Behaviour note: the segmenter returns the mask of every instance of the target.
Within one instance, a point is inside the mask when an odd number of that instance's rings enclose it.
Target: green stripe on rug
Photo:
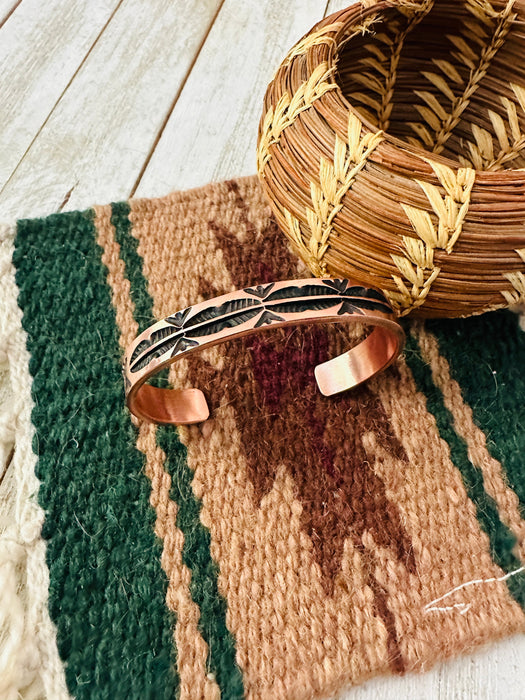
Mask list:
[[[130,283],[130,295],[135,307],[134,317],[139,327],[139,332],[145,330],[154,320],[151,299],[147,290],[147,282],[142,272],[142,259],[137,251],[138,241],[130,235],[131,225],[129,218],[130,208],[128,202],[114,203],[110,207],[112,211],[111,222],[115,229],[115,237],[120,247],[120,257],[125,264],[126,276]]]
[[[509,484],[519,497],[522,517],[525,516],[525,333],[520,329],[517,315],[507,311],[498,311],[463,320],[431,321],[426,327],[437,336],[441,353],[449,362],[452,376],[460,385],[465,401],[471,406],[475,422],[487,436],[487,446],[490,452],[503,466]]]
[[[116,690],[123,699],[173,698],[177,691],[173,638],[174,621],[165,604],[167,581],[160,565],[161,545],[154,533],[155,514],[149,505],[149,483],[143,472],[143,456],[135,449],[135,432],[125,408],[116,319],[91,213],[74,213],[18,222],[14,260],[24,327],[27,333],[35,405],[32,416],[36,431],[34,449],[38,456],[37,474],[42,482],[38,498],[46,513],[43,535],[47,541],[47,559],[50,575],[49,603],[51,616],[57,626],[58,647],[64,662],[69,691],[79,700],[115,698]]]
[[[210,554],[210,532],[200,521],[201,503],[194,495],[191,485],[193,474],[187,464],[186,454],[181,453],[179,440],[176,431],[168,426],[159,426],[156,440],[167,456],[165,467],[172,477],[171,498],[178,504],[177,525],[184,534],[183,562],[192,573],[190,591],[192,598],[200,608],[199,630],[209,647],[209,667],[214,675],[221,692],[221,696],[230,700],[239,700],[244,697],[243,681],[241,672],[235,661],[235,645],[234,640],[226,625],[226,602],[219,592],[217,587],[218,569]]]
[[[177,526],[185,536],[182,554],[184,563],[191,572],[190,592],[193,600],[200,607],[199,630],[209,649],[208,666],[215,677],[221,691],[222,697],[233,700],[244,697],[242,674],[235,660],[235,642],[226,625],[226,602],[217,589],[218,569],[210,554],[210,534],[200,521],[201,502],[194,495],[191,485],[193,474],[188,466],[185,446],[180,442],[176,429],[169,426],[159,426],[157,430],[157,442],[166,454],[165,467],[172,479],[171,498],[177,505]],[[121,257],[125,263],[126,275],[131,284],[131,293],[138,314],[147,319],[147,326],[153,318],[152,300],[147,290],[147,282],[142,270],[142,260],[137,251],[138,241],[132,237],[129,219],[129,205],[125,204],[112,204],[112,222],[115,227],[116,239],[121,246]],[[136,316],[137,323],[141,326],[141,319]]]
[[[490,543],[491,555],[495,563],[506,573],[514,572],[521,568],[521,563],[512,551],[516,541],[515,536],[500,519],[496,503],[484,489],[482,473],[470,461],[466,442],[456,432],[453,426],[453,416],[446,407],[440,389],[434,384],[430,368],[422,358],[417,341],[408,332],[405,353],[405,359],[418,388],[426,397],[428,410],[434,415],[439,433],[449,446],[451,459],[460,472],[468,496],[475,506],[477,518],[481,528],[487,534]],[[519,572],[505,580],[511,595],[525,610],[525,572]]]

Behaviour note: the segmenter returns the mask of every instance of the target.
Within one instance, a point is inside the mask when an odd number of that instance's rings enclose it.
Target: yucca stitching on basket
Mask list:
[[[367,17],[359,23],[352,26],[346,30],[340,39],[341,43],[339,44],[339,48],[349,41],[358,34],[364,35],[372,32],[372,26],[381,19],[381,15],[377,13]]]
[[[520,271],[510,273],[506,273],[504,276],[509,280],[515,291],[513,292],[505,290],[502,293],[509,305],[525,303],[525,275]]]
[[[474,82],[475,61],[477,57],[476,52],[469,46],[468,41],[473,40],[478,43],[484,48],[488,35],[484,29],[464,19],[463,24],[463,36],[446,35],[457,50],[451,54],[461,63],[471,70],[469,81],[469,85],[465,87],[461,96],[456,97],[450,87],[443,78],[437,74],[422,71],[421,74],[429,80],[454,105],[451,110],[458,110],[458,120],[466,108],[473,93],[468,94],[468,100],[465,102],[465,96],[484,76],[486,71],[482,74],[478,72],[477,80]],[[423,124],[415,122],[409,124],[422,139],[425,145],[430,146],[434,152],[441,152],[436,150],[437,145],[437,138],[447,122],[452,118],[434,96],[426,91],[414,91],[429,106],[419,105],[415,106],[425,121],[436,133],[434,138]],[[489,3],[482,2],[480,6],[476,1],[466,3],[466,7],[485,24],[490,23],[490,18],[499,16]],[[456,79],[452,76],[453,82],[461,84],[465,82],[456,70]],[[454,127],[450,121],[448,137]],[[417,139],[411,142],[418,146]],[[446,138],[442,145],[442,151]]]
[[[264,167],[270,158],[270,146],[278,142],[281,135],[285,128],[289,126],[301,112],[308,108],[327,91],[338,86],[334,83],[323,82],[335,71],[335,66],[331,69],[321,70],[321,63],[312,73],[309,79],[299,87],[294,96],[290,98],[288,92],[284,92],[274,110],[270,109],[266,114],[264,123],[262,127],[263,138],[259,140],[257,151],[257,163],[259,172],[264,173]],[[342,29],[342,23],[334,22],[306,36],[288,52],[283,62],[284,66],[288,65],[293,59],[303,55],[312,48],[324,44],[334,44],[336,39],[325,35]],[[358,33],[366,33],[377,19],[377,15],[372,15],[360,23],[350,28],[345,41],[349,40]]]
[[[299,56],[305,53],[314,46],[321,44],[331,44],[335,43],[335,38],[329,35],[341,29],[342,23],[337,22],[326,26],[308,35],[294,46],[288,53],[284,59],[283,64],[286,65],[295,57]]]
[[[442,270],[434,265],[434,249],[443,249],[450,254],[461,233],[463,224],[470,202],[470,198],[475,179],[475,171],[469,168],[461,168],[456,172],[446,166],[427,159],[437,176],[445,191],[444,199],[438,188],[432,184],[416,180],[426,195],[431,206],[438,218],[437,231],[429,213],[425,210],[403,204],[401,205],[411,223],[414,230],[422,240],[418,241],[410,237],[402,236],[407,253],[407,257],[392,255],[393,260],[399,270],[412,285],[412,290],[408,289],[403,281],[396,275],[392,275],[400,294],[386,292],[390,300],[402,315],[406,315],[414,308],[424,303],[432,284]]]
[[[353,74],[356,80],[366,86],[377,90],[380,94],[383,89],[379,80],[370,73],[363,71]],[[339,51],[342,46],[356,35],[360,30],[362,34],[369,30],[370,26],[379,19],[379,15],[374,15],[365,19],[362,24],[352,28],[346,39],[343,40],[339,46]],[[379,103],[368,95],[361,93],[354,93],[354,99],[360,98],[363,103],[379,112]],[[377,121],[371,113],[363,109],[362,113],[371,123],[377,126]],[[374,59],[369,57],[369,65],[375,66]],[[370,7],[376,3],[372,2],[369,4],[363,3],[366,7]],[[375,50],[375,56],[378,57],[378,50]],[[379,35],[375,34],[376,40]]]
[[[368,133],[361,137],[362,123],[355,114],[349,114],[347,143],[336,134],[333,163],[321,158],[319,173],[319,186],[315,181],[311,181],[311,194],[313,209],[307,208],[305,214],[311,234],[307,246],[304,242],[299,221],[286,209],[285,215],[294,234],[294,240],[297,245],[308,258],[310,269],[318,276],[325,274],[326,268],[323,259],[329,245],[329,240],[333,230],[333,220],[342,208],[342,200],[353,184],[357,175],[366,164],[368,158],[383,138],[382,132]]]
[[[412,137],[406,137],[410,144],[420,147],[422,142],[423,146],[433,147],[434,141],[430,133],[424,124],[413,121],[409,123],[410,128],[414,131],[419,139]],[[442,75],[434,72],[426,71],[420,71],[422,75],[452,101],[454,100],[454,93]],[[434,58],[432,61],[436,67],[440,69],[450,81],[457,84],[461,84],[463,80],[461,76],[453,65],[449,61]]]
[[[407,3],[388,3],[382,0],[354,5],[324,20],[327,26],[342,25],[328,43],[317,43],[282,67],[268,88],[260,131],[260,146],[264,147],[267,120],[283,90],[293,94],[304,80],[305,65],[312,72],[320,65],[337,70],[333,78],[337,88],[321,95],[310,108],[302,110],[300,121],[290,121],[269,150],[271,155],[258,163],[260,178],[277,219],[314,274],[343,275],[382,289],[403,315],[416,311],[418,316],[463,316],[503,307],[522,298],[522,259],[514,250],[525,248],[525,201],[521,196],[525,181],[525,69],[522,64],[520,25],[525,19],[524,0],[477,0]],[[362,119],[361,138],[378,133],[380,123],[389,128],[351,179],[350,186],[334,200],[335,157],[348,125],[350,113]],[[349,31],[373,14],[376,33],[348,42]],[[355,65],[364,68],[358,76]]]
[[[517,16],[511,13],[515,0],[509,0],[503,12],[495,13],[490,3],[466,2],[466,6],[479,20],[488,25],[493,17],[499,20],[489,43],[481,41],[482,49],[479,55],[469,46],[463,37],[447,35],[458,51],[451,54],[464,63],[471,71],[468,82],[461,95],[455,96],[443,80],[432,82],[451,102],[450,111],[440,104],[435,95],[427,91],[413,91],[428,105],[415,105],[423,118],[436,134],[432,137],[433,146],[432,151],[438,154],[442,152],[446,143],[464,112],[468,108],[471,98],[478,88],[481,81],[486,75],[497,52],[503,45],[512,23]],[[469,38],[476,37],[471,23],[464,21],[465,28],[464,32]],[[487,39],[490,35],[484,34]]]
[[[525,135],[521,130],[515,104],[505,97],[499,97],[507,112],[507,126],[499,114],[491,110],[487,110],[496,135],[500,150],[497,156],[494,155],[494,143],[491,133],[476,124],[471,125],[472,130],[476,143],[468,142],[472,162],[477,169],[489,171],[500,170],[505,163],[517,158],[525,147]],[[511,87],[514,92],[524,113],[525,113],[525,89],[518,85],[511,83]],[[508,132],[513,140],[511,144]],[[468,162],[466,158],[462,161]]]
[[[324,93],[337,87],[335,83],[330,83],[326,80],[333,72],[334,68],[328,68],[327,64],[322,63],[312,73],[309,79],[301,85],[291,98],[287,91],[283,93],[275,108],[268,111],[265,118],[264,131],[265,137],[259,143],[257,157],[258,167],[262,170],[271,156],[269,149],[271,145],[278,143],[281,134],[296,118],[301,112],[312,106],[313,102],[321,97]]]
[[[407,36],[426,15],[433,5],[435,0],[425,0],[420,4],[408,11],[408,8],[399,8],[407,10],[408,23],[402,31],[399,24],[393,39],[384,34],[376,34],[374,38],[384,43],[391,48],[389,57],[374,44],[369,44],[364,47],[374,55],[365,57],[359,62],[364,66],[372,68],[385,78],[384,84],[370,72],[362,71],[351,75],[355,80],[377,92],[380,97],[380,102],[371,99],[362,93],[354,93],[354,98],[367,105],[376,109],[377,120],[368,112],[369,119],[381,129],[385,131],[388,129],[390,116],[394,105],[393,100],[394,88],[397,78],[397,70],[403,45]]]
[[[393,100],[394,86],[397,79],[397,70],[402,48],[406,37],[414,28],[426,15],[434,4],[434,0],[427,0],[422,3],[420,8],[416,8],[406,27],[395,39],[393,43],[393,50],[391,54],[389,71],[385,83],[385,88],[381,102],[381,108],[379,114],[379,125],[381,129],[387,130],[389,125],[389,120],[393,107]]]

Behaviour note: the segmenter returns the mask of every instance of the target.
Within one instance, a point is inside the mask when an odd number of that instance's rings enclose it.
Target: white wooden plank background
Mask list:
[[[20,4],[21,0],[0,0],[0,28],[4,23],[7,19],[9,15],[13,12],[17,5]]]
[[[256,134],[264,90],[286,50],[321,17],[346,5],[345,0],[251,0],[45,0],[0,0],[0,221],[86,207],[93,204],[126,199],[131,195],[160,196],[171,190],[197,186],[213,180],[254,173]],[[525,636],[505,640],[479,653],[440,665],[427,673],[396,678],[378,678],[342,694],[343,700],[379,700],[385,698],[416,700],[523,700],[525,696]]]
[[[96,40],[119,4],[117,0],[108,0],[77,9],[61,0],[47,0],[45,13],[39,13],[42,0],[25,0],[12,15],[1,30],[0,53],[0,94],[2,98],[2,115],[0,135],[0,182],[5,182],[16,167],[33,141]]]
[[[136,194],[145,197],[170,188],[183,189],[236,175],[248,175],[256,172],[256,139],[264,92],[286,50],[317,21],[323,16],[325,2],[318,0],[265,0],[261,2],[243,2],[239,0],[225,0],[221,10],[172,113],[156,149],[137,187]]]

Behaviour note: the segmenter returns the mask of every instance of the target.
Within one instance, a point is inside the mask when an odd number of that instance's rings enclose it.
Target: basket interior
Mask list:
[[[524,2],[517,0],[513,5],[482,0],[420,3],[425,9],[414,14],[406,11],[402,4],[397,8],[387,8],[366,33],[341,44],[337,51],[337,80],[344,96],[361,115],[375,126],[415,147],[447,157],[461,164],[478,170],[493,171],[525,167],[525,37]]]

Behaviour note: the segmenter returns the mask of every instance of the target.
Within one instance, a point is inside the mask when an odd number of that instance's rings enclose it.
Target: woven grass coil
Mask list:
[[[290,50],[267,89],[259,131],[257,158],[260,179],[278,222],[314,275],[344,276],[383,290],[399,314],[426,317],[466,316],[525,302],[525,0],[392,0],[364,0],[321,21]]]

